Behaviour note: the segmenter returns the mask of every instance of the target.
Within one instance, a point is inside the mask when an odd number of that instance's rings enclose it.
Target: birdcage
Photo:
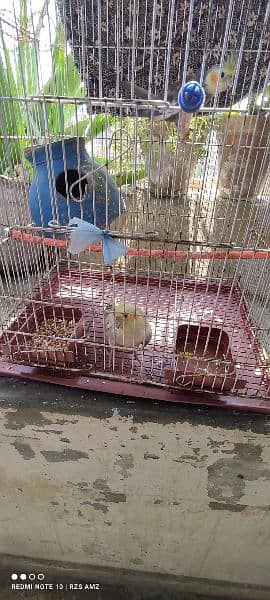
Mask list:
[[[267,0],[192,1],[168,0],[129,3],[61,0],[32,3],[27,0],[13,0],[12,6],[0,11],[0,174],[12,181],[19,175],[28,196],[27,210],[17,210],[21,202],[17,187],[0,186],[1,228],[0,259],[1,328],[0,333],[0,374],[144,398],[270,412],[269,314],[270,280],[270,142],[270,7]]]

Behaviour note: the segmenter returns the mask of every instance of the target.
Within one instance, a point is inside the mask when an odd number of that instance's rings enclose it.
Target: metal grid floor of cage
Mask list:
[[[150,384],[168,389],[203,391],[224,394],[229,392],[236,397],[263,399],[270,398],[268,373],[262,349],[256,338],[244,299],[239,289],[230,285],[183,280],[173,281],[151,277],[104,271],[90,268],[80,269],[63,266],[57,267],[37,292],[32,294],[32,300],[17,312],[4,328],[0,342],[3,353],[1,371],[12,375],[11,363],[33,366],[32,379],[38,379],[42,371],[42,377],[59,377],[59,370],[64,384],[66,375],[70,386],[71,377],[90,376],[117,381],[120,389],[122,383],[140,384],[137,391]],[[236,368],[229,387],[218,377],[210,379],[210,384],[196,377],[196,369],[193,377],[176,379],[176,341],[179,328],[184,325],[189,329],[193,326],[218,329],[228,336],[230,357]],[[147,316],[152,328],[152,340],[144,349],[108,348],[104,333],[104,308],[113,296],[116,302],[123,299],[147,309]],[[66,339],[59,350],[40,349],[27,345],[42,321],[46,321],[52,315],[74,324],[72,337]],[[100,390],[104,390],[104,384],[100,382]],[[219,385],[214,385],[217,378]],[[207,361],[207,355],[202,359]]]

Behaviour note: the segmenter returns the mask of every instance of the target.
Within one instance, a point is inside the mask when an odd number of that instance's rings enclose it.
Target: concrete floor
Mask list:
[[[5,599],[9,598],[10,571],[21,568],[26,573],[40,567],[50,577],[57,564],[61,582],[69,564],[69,582],[74,572],[75,581],[100,578],[104,588],[96,597],[143,599],[206,598],[270,598],[270,506],[269,495],[270,461],[269,416],[249,415],[124,398],[2,378],[0,382],[0,521],[0,546],[2,581]],[[76,596],[65,594],[64,598]],[[44,595],[49,600],[49,592]]]

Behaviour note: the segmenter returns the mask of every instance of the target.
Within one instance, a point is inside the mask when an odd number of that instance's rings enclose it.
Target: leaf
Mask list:
[[[110,115],[104,114],[96,114],[92,116],[92,120],[90,122],[90,138],[94,138],[101,134],[103,132],[113,123],[114,117]]]
[[[3,61],[0,55],[0,127],[0,150],[1,170],[3,171],[8,168],[12,168],[15,164],[19,162],[21,156],[20,143],[18,139],[8,139],[12,136],[16,137],[17,135],[22,133],[21,117],[20,104],[3,99],[12,95],[11,92],[15,92],[12,70],[9,74],[4,67]]]
[[[65,135],[76,136],[83,137],[86,135],[86,131],[89,126],[89,118],[87,118],[82,120],[77,123],[69,125],[65,128]]]
[[[146,173],[144,165],[143,165],[136,169],[136,175],[133,168],[129,170],[124,169],[122,172],[110,173],[112,177],[115,181],[118,187],[120,187],[124,185],[128,185],[133,184],[135,180],[138,181],[146,177]]]

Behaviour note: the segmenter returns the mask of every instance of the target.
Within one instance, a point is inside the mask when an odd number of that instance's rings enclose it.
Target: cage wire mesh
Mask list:
[[[15,365],[26,365],[34,378],[39,372],[71,377],[93,377],[162,388],[233,395],[243,401],[269,399],[270,193],[269,159],[270,109],[270,4],[265,0],[194,1],[156,0],[126,2],[90,0],[48,0],[37,2],[14,0],[8,9],[0,9],[0,293],[1,302],[0,365],[2,374]],[[178,106],[178,93],[183,83],[194,79],[203,85],[207,96],[203,108],[189,117]],[[95,225],[102,234],[103,243],[86,243],[79,254],[68,252],[74,230],[70,222],[74,217]],[[109,264],[104,264],[104,230],[108,240],[124,243],[128,249]]]

